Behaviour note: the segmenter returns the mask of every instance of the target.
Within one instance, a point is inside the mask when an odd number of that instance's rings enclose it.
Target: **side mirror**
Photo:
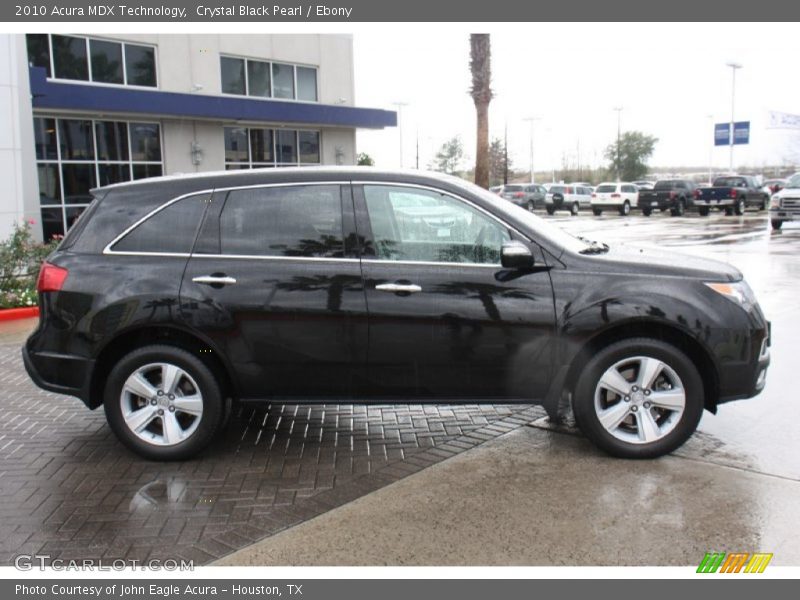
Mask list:
[[[523,270],[531,269],[534,265],[534,258],[530,249],[520,241],[513,240],[503,243],[501,250],[501,263],[503,268]]]

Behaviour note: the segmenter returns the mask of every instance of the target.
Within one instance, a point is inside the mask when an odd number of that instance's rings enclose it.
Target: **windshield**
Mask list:
[[[676,182],[673,180],[662,180],[664,181],[659,181],[654,185],[654,190],[669,190],[675,187]]]
[[[791,177],[785,185],[786,188],[800,188],[800,173],[798,173]]]
[[[488,202],[499,215],[504,214],[522,223],[531,230],[531,235],[546,238],[552,245],[577,253],[584,251],[591,247],[590,243],[574,236],[517,205],[503,200],[484,189],[471,183],[456,177],[448,176],[448,181]]]

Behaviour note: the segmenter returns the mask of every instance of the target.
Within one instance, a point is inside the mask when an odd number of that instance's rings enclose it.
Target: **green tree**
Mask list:
[[[463,146],[460,136],[455,136],[444,143],[436,154],[431,165],[433,170],[449,174],[456,174],[461,170],[461,166],[465,157]]]
[[[470,94],[476,108],[477,127],[475,178],[475,183],[485,188],[489,187],[490,172],[489,161],[489,124],[488,111],[490,102],[492,98],[491,81],[491,59],[490,38],[489,34],[470,34],[470,67],[472,79]]]
[[[505,149],[503,140],[499,138],[493,138],[489,146],[489,173],[490,185],[498,185],[502,184],[504,180],[505,164]],[[514,171],[511,156],[508,156],[508,168],[509,178],[513,177]]]
[[[609,168],[610,173],[617,173],[620,180],[629,181],[639,179],[648,173],[647,162],[651,156],[659,139],[635,130],[623,133],[618,142],[616,141],[607,147],[604,154],[605,158],[610,161]]]
[[[357,166],[374,166],[375,164],[374,160],[368,153],[362,152],[357,155]]]

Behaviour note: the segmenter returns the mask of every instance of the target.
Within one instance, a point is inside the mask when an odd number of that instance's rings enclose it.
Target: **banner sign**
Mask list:
[[[790,129],[800,129],[800,115],[776,111],[770,111],[767,128]]]

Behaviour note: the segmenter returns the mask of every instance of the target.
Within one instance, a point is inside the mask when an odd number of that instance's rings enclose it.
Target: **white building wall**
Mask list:
[[[0,203],[0,239],[7,238],[14,224],[27,220],[39,221],[38,183],[37,178],[28,74],[24,36],[9,34],[0,34],[0,179],[3,199]],[[31,227],[35,234],[41,237],[40,227]]]

